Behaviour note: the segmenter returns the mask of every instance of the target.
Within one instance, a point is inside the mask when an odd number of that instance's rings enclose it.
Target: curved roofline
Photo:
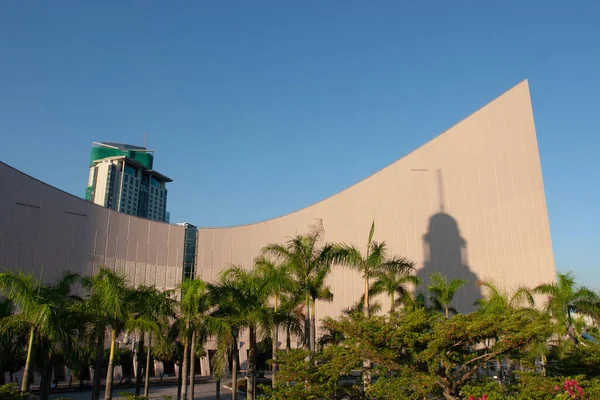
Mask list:
[[[393,166],[403,159],[439,138],[464,121],[484,108],[498,100],[513,90],[522,85],[528,85],[528,80],[524,79],[486,104],[469,114],[458,122],[418,147],[407,153],[390,164],[380,169],[368,176],[345,188],[325,198],[310,204],[294,211],[275,217],[246,224],[235,225],[216,227],[206,226],[198,227],[198,230],[209,230],[228,229],[242,227],[247,227],[273,221],[295,214],[340,195],[354,187],[362,183],[385,170]],[[106,208],[81,198],[40,180],[1,161],[0,163],[30,178],[76,199],[97,207]],[[155,221],[145,218],[119,212],[110,208],[109,211],[115,212],[146,221],[166,224],[176,226],[176,224],[167,223],[162,221]]]
[[[354,187],[364,182],[385,170],[393,166],[402,160],[445,134],[464,121],[480,111],[484,108],[495,102],[513,90],[522,85],[526,85],[528,88],[528,79],[526,78],[502,93],[484,105],[464,117],[459,121],[420,146],[410,151],[386,166],[381,168],[373,173],[349,186],[329,196],[301,208],[279,216],[245,224],[216,227],[206,226],[198,227],[198,230],[208,230],[229,229],[241,227],[247,227],[273,221],[295,214],[324,202],[344,193]]]
[[[173,224],[162,221],[158,221],[129,214],[120,212],[116,210],[102,206],[86,200],[82,198],[43,181],[28,174],[0,160],[0,164],[1,164],[41,184],[45,186],[60,192],[68,196],[85,203],[89,206],[92,206],[108,210],[108,211],[128,216],[129,217],[135,218],[152,223],[159,223],[176,226],[178,225]]]

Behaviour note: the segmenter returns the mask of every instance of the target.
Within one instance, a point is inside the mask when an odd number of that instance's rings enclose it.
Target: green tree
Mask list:
[[[287,296],[281,297],[277,315],[275,317],[281,327],[285,332],[285,347],[286,351],[291,351],[291,338],[294,336],[300,339],[302,343],[307,343],[307,335],[304,330],[305,326],[305,315],[303,309],[303,297],[301,293],[294,292]]]
[[[356,379],[351,377],[352,371],[360,365],[360,359],[354,350],[341,346],[327,346],[323,350],[313,354],[308,351],[297,349],[282,353],[279,362],[281,367],[279,377],[269,394],[275,399],[304,399],[308,400],[329,399],[354,399],[363,398],[356,387]]]
[[[146,344],[147,350],[146,360],[144,375],[144,396],[148,398],[150,362],[151,360],[152,336],[158,340],[160,345],[165,346],[163,333],[167,331],[169,324],[169,318],[173,318],[175,314],[176,301],[172,297],[174,291],[160,291],[154,286],[148,286],[142,285],[134,289],[129,289],[126,302],[130,305],[131,311],[125,325],[126,332],[138,332],[140,339],[138,343],[136,381],[135,396],[140,394],[142,375],[142,367],[144,359],[143,349]],[[148,338],[147,345],[145,339],[145,335]]]
[[[195,329],[199,319],[208,307],[207,285],[199,278],[184,280],[180,286],[182,296],[179,309],[180,319],[183,325],[182,333],[184,346],[184,350],[182,372],[181,395],[181,400],[187,400],[188,394],[188,373],[190,362],[190,353],[194,354],[195,350]],[[193,388],[194,382],[193,375],[190,384]]]
[[[276,364],[279,338],[279,330],[280,326],[289,316],[289,309],[280,307],[281,297],[288,296],[294,292],[296,284],[291,275],[289,266],[286,264],[278,264],[263,255],[258,257],[255,261],[255,267],[259,276],[266,284],[266,289],[272,297],[272,302],[273,306],[272,311],[272,318],[273,322],[272,329],[272,357],[273,361],[272,368],[272,382],[276,381]]]
[[[110,328],[111,337],[110,342],[110,350],[106,377],[105,392],[105,400],[112,400],[112,395],[113,375],[116,339],[118,335],[122,330],[129,315],[128,290],[125,276],[118,272],[107,268],[101,267],[95,275],[84,279],[84,286],[88,288],[90,305],[96,308],[94,313],[98,315],[101,326]],[[96,369],[94,376],[99,375],[99,369]]]
[[[556,321],[560,328],[558,333],[562,337],[566,336],[575,343],[579,342],[580,333],[576,331],[573,318],[573,313],[577,313],[583,315],[598,316],[599,310],[598,305],[600,301],[598,295],[589,289],[576,283],[573,275],[570,272],[566,274],[557,273],[557,283],[548,283],[539,285],[535,289],[536,293],[547,296],[544,304],[544,308]]]
[[[86,351],[90,353],[93,359],[92,365],[94,370],[92,384],[92,392],[91,396],[92,400],[99,400],[100,396],[101,372],[104,367],[104,347],[106,332],[109,326],[111,318],[105,312],[101,304],[100,292],[91,292],[90,288],[95,277],[83,277],[82,282],[83,286],[88,289],[88,293],[83,302],[78,305],[80,314],[84,316],[84,320],[82,324],[85,332],[84,343],[86,343]]]
[[[396,306],[410,307],[413,308],[417,306],[416,301],[411,292],[407,286],[410,285],[418,286],[420,283],[420,279],[410,273],[414,270],[414,263],[403,258],[397,258],[391,260],[383,265],[381,269],[375,274],[374,281],[370,289],[370,295],[376,295],[382,293],[386,293],[390,298],[391,304],[390,309],[390,313],[394,312]]]
[[[390,275],[393,279],[393,282],[389,282],[390,290],[388,293],[392,298],[392,308],[394,303],[393,296],[398,289],[404,289],[403,285],[398,286],[393,284],[396,283],[396,275],[406,275],[414,269],[414,265],[403,258],[395,257],[390,258],[387,252],[386,243],[373,241],[375,229],[375,223],[373,222],[370,229],[364,255],[359,248],[353,245],[343,244],[338,244],[334,245],[332,253],[334,261],[356,271],[361,274],[363,281],[363,311],[366,318],[370,318],[370,296],[373,291],[369,281],[377,276],[379,283],[376,287],[380,291],[376,294],[380,293],[387,289],[385,286],[385,278]],[[388,275],[381,276],[387,272]]]
[[[223,275],[220,282],[216,285],[212,284],[208,285],[209,299],[213,309],[206,317],[205,327],[208,336],[215,339],[217,345],[216,352],[211,360],[211,370],[218,386],[221,379],[226,373],[226,367],[229,354],[231,357],[232,379],[231,390],[232,388],[232,400],[236,400],[238,377],[239,353],[238,345],[239,339],[239,335],[245,324],[244,316],[239,308],[237,299],[231,292],[229,288],[223,285]]]
[[[461,279],[453,279],[448,283],[447,277],[438,272],[437,272],[430,275],[431,282],[428,288],[430,294],[430,298],[436,310],[444,312],[447,319],[449,318],[449,311],[455,311],[450,305],[456,292],[467,282]]]
[[[325,280],[330,272],[333,259],[333,245],[329,244],[320,245],[324,233],[322,222],[318,221],[306,235],[297,235],[291,238],[284,244],[269,244],[263,248],[263,254],[268,254],[289,266],[297,285],[298,295],[304,296],[305,330],[305,335],[308,339],[306,345],[312,353],[315,349],[316,329],[315,325],[316,319],[315,304],[317,300],[332,301],[333,295],[330,290],[325,284]]]
[[[79,275],[68,272],[64,272],[54,284],[45,285],[31,275],[20,272],[6,272],[0,274],[0,292],[17,307],[18,312],[3,319],[2,331],[9,329],[26,329],[28,333],[27,352],[21,388],[21,392],[27,392],[32,359],[32,352],[35,345],[39,353],[41,377],[40,394],[40,399],[48,399],[50,390],[51,358],[60,351],[71,352],[78,345],[77,341],[79,325],[74,306],[75,298],[70,295],[72,285],[79,279]]]
[[[600,377],[600,345],[596,342],[586,342],[585,345],[576,345],[570,341],[566,341],[559,346],[553,346],[548,357],[548,369],[549,375],[560,376],[567,376],[584,375],[589,379]]]
[[[493,314],[473,313],[448,319],[421,309],[411,310],[403,310],[388,317],[375,317],[368,321],[364,320],[341,319],[337,327],[346,337],[341,346],[354,349],[360,357],[367,357],[376,363],[380,378],[373,388],[378,398],[394,398],[389,390],[384,397],[385,388],[398,388],[403,386],[403,398],[421,398],[425,396],[442,396],[449,400],[458,400],[463,386],[475,378],[478,370],[484,367],[491,361],[509,356],[516,360],[526,359],[531,345],[536,342],[546,340],[553,330],[548,316],[534,310],[518,309],[510,312]],[[428,392],[422,391],[425,386]]]
[[[14,326],[7,329],[0,329],[0,386],[6,383],[4,380],[5,372],[9,373],[11,383],[13,380],[13,373],[21,369],[25,363],[25,353],[23,349],[26,343],[27,331]],[[14,309],[13,303],[7,299],[0,298],[0,326],[4,326],[4,318],[12,316]]]
[[[488,313],[501,313],[520,308],[532,308],[536,304],[532,292],[532,290],[525,286],[521,286],[511,292],[507,292],[503,291],[490,281],[478,281],[477,285],[486,290],[483,297],[479,299],[475,302],[481,312]]]
[[[350,316],[356,318],[364,318],[364,295],[361,295],[361,297],[349,307],[346,308],[342,311],[344,315]],[[382,310],[381,304],[376,301],[369,301],[369,315],[374,315]],[[373,292],[371,290],[369,295],[373,296]]]
[[[248,382],[247,387],[247,395],[249,400],[254,400],[256,391],[256,365],[257,337],[260,328],[263,332],[270,332],[272,325],[272,315],[269,311],[268,302],[270,293],[268,281],[255,271],[249,271],[237,266],[233,266],[222,273],[219,285],[221,296],[221,301],[225,302],[229,308],[233,307],[237,310],[231,313],[238,326],[247,328],[249,333],[249,345],[247,375]]]

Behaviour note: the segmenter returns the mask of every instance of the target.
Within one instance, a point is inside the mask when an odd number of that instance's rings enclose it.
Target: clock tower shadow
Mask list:
[[[427,287],[430,283],[431,274],[438,272],[447,277],[448,281],[455,279],[462,279],[467,282],[456,292],[451,306],[461,313],[467,313],[475,310],[474,303],[482,296],[477,284],[479,277],[469,268],[468,261],[467,242],[461,235],[457,220],[445,211],[443,196],[443,186],[441,170],[438,170],[438,181],[440,188],[440,210],[429,218],[428,231],[423,237],[424,259],[423,267],[416,274],[421,280],[420,292],[428,297]]]

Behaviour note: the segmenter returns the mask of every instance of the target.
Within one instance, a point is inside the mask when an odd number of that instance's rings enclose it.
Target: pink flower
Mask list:
[[[555,385],[554,388],[555,391],[559,391],[560,389],[558,385]]]

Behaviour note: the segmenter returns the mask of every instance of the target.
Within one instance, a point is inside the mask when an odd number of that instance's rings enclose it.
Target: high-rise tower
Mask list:
[[[152,169],[153,165],[154,152],[143,147],[111,142],[94,142],[91,153],[89,178],[85,198],[93,203],[125,213],[157,221],[166,221],[167,211],[166,213],[167,196],[166,183],[173,180]]]

